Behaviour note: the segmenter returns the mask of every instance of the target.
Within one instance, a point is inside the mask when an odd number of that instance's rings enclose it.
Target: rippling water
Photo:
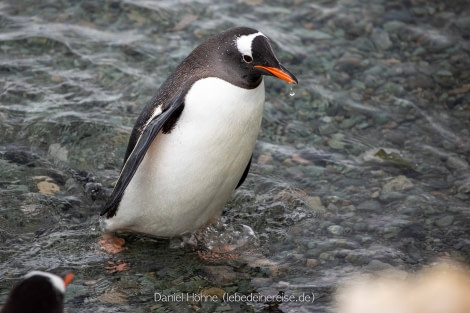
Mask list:
[[[0,300],[5,300],[10,288],[31,268],[59,272],[71,268],[77,276],[66,295],[67,312],[191,312],[200,308],[205,312],[259,312],[270,309],[285,312],[323,312],[333,310],[333,291],[349,274],[392,268],[412,270],[443,258],[468,264],[470,251],[469,212],[470,183],[469,158],[470,100],[470,9],[467,1],[277,1],[247,0],[217,2],[207,1],[3,1],[0,5],[0,244]],[[204,39],[235,24],[256,27],[271,38],[280,61],[300,79],[292,97],[289,85],[267,78],[267,104],[250,176],[227,206],[219,225],[206,232],[208,242],[218,237],[222,244],[243,243],[243,251],[228,255],[174,248],[172,243],[126,234],[126,251],[113,255],[102,252],[96,244],[100,237],[98,213],[117,178],[130,132],[140,110],[179,62]],[[231,294],[295,295],[314,294],[316,300],[268,304],[154,301],[154,293],[195,293],[218,294],[222,291]]]

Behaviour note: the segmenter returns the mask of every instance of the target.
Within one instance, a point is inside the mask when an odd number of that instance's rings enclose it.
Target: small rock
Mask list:
[[[434,86],[434,82],[432,78],[428,76],[420,74],[418,74],[410,77],[407,82],[407,86],[411,89],[422,88],[430,88]]]
[[[448,167],[454,169],[467,169],[469,168],[469,164],[465,160],[460,158],[456,156],[450,156],[447,158],[446,165]]]
[[[351,72],[361,67],[361,64],[362,58],[358,56],[346,55],[337,60],[335,67],[338,71],[349,72]]]
[[[377,260],[371,260],[365,267],[365,269],[371,271],[380,271],[387,270],[393,268],[393,266],[387,263]]]
[[[332,225],[327,228],[328,232],[332,234],[333,235],[337,235],[335,236],[342,235],[344,232],[344,228],[342,226],[338,225]]]
[[[326,252],[322,252],[319,257],[322,260],[327,260],[331,259],[331,255],[330,254]]]
[[[271,155],[267,154],[262,154],[258,157],[257,162],[257,163],[262,164],[268,164],[272,163],[273,157]]]
[[[375,199],[379,197],[380,196],[380,192],[378,191],[374,191],[370,196],[371,198]]]
[[[64,147],[62,146],[58,143],[54,143],[49,146],[49,148],[48,152],[52,157],[64,162],[66,162],[68,158],[68,150]]]
[[[381,204],[378,201],[374,200],[368,200],[363,202],[361,202],[358,206],[357,204],[357,209],[363,211],[377,211],[381,208]]]
[[[173,30],[175,31],[179,31],[185,29],[189,25],[198,19],[198,16],[193,14],[185,14],[178,23],[174,26]]]
[[[312,30],[305,33],[308,33],[308,39],[320,40],[327,39],[332,39],[332,36],[324,32],[317,30]]]
[[[466,32],[470,29],[470,16],[466,15],[464,16],[462,16],[456,19],[454,23],[461,31]]]
[[[457,190],[459,194],[470,194],[470,179],[465,179],[467,180],[460,181],[456,181],[454,185],[455,186],[457,187]]]
[[[249,279],[249,274],[245,273],[239,273],[234,271],[232,267],[224,265],[219,266],[205,266],[205,270],[209,277],[216,283],[220,285],[228,284],[240,280],[245,279]]]
[[[392,10],[388,10],[383,14],[383,18],[387,21],[391,21],[386,23],[386,24],[393,23],[401,23],[405,25],[407,25],[404,23],[410,23],[414,20],[412,16],[408,10],[396,10],[390,9]]]
[[[383,228],[383,237],[386,239],[391,239],[397,237],[397,236],[401,229],[399,227],[395,226],[385,226],[387,227]]]
[[[307,259],[306,264],[306,266],[312,268],[317,266],[318,264],[318,260],[316,259]]]
[[[403,199],[405,196],[406,195],[401,192],[391,191],[382,191],[379,197],[380,201],[387,203],[398,200]]]
[[[392,47],[393,43],[391,41],[387,31],[382,30],[378,28],[374,29],[371,35],[371,38],[376,47],[381,50],[386,50]]]
[[[323,212],[325,211],[325,207],[322,203],[321,198],[317,196],[308,196],[306,200],[306,202],[307,206],[315,211],[319,211]]]
[[[39,192],[43,194],[52,195],[60,190],[60,187],[55,183],[54,182],[52,178],[45,176],[36,176],[32,178],[36,180],[41,180],[41,181],[37,183],[37,185]]]
[[[122,292],[114,290],[112,290],[108,292],[101,295],[97,297],[97,300],[103,303],[112,304],[123,304],[127,303],[127,296]]]
[[[448,37],[442,34],[438,33],[434,33],[430,32],[432,33],[428,33],[426,37],[423,41],[425,48],[429,51],[434,53],[441,52],[446,49],[454,45],[455,43]]]
[[[330,140],[328,142],[328,146],[333,149],[337,150],[341,150],[344,149],[345,145],[345,142],[343,141],[344,135],[339,133],[335,134],[334,134]]]
[[[52,82],[57,83],[61,83],[65,80],[60,76],[54,75],[53,74],[50,78]]]
[[[7,185],[7,190],[10,191],[17,192],[26,193],[30,191],[28,187],[29,186],[23,185],[9,184],[11,185]]]
[[[300,165],[312,165],[315,164],[311,161],[304,158],[297,154],[293,154],[292,157],[292,161]]]
[[[406,176],[402,175],[400,175],[395,178],[384,185],[383,188],[382,192],[394,192],[392,191],[399,192],[407,190],[408,190],[414,187],[414,185]]]
[[[391,32],[401,29],[402,27],[406,26],[406,24],[400,21],[396,21],[396,20],[394,21],[386,22],[383,26],[384,30]]]
[[[402,228],[397,235],[402,238],[412,238],[416,240],[424,240],[426,237],[426,228],[420,223],[413,223],[408,225],[407,225]]]
[[[450,215],[448,215],[443,217],[442,217],[435,221],[435,224],[440,227],[445,227],[449,226],[453,223],[454,219],[454,216]]]
[[[318,130],[321,135],[328,135],[336,132],[337,130],[337,129],[336,125],[332,123],[327,123],[329,124],[323,124],[318,127]]]

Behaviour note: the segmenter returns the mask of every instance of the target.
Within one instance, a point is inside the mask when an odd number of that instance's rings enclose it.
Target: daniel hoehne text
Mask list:
[[[201,293],[174,293],[169,295],[156,292],[154,292],[154,302],[219,302],[217,301],[227,302],[262,303],[276,302],[280,303],[293,302],[308,302],[313,303],[315,299],[314,293],[303,293],[297,296],[284,294],[272,295],[264,295],[256,293],[244,294],[232,294],[224,293],[222,297],[215,295],[209,295]]]

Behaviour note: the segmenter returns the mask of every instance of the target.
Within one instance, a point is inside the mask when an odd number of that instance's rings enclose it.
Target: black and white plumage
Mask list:
[[[65,290],[73,278],[74,274],[70,272],[61,277],[47,272],[37,271],[31,271],[25,276],[23,281],[16,285],[10,293],[5,304],[0,311],[2,313],[64,313],[63,302]]]
[[[100,214],[107,216],[104,222],[106,231],[129,231],[149,234],[159,237],[171,237],[197,229],[220,215],[224,205],[234,191],[244,180],[248,172],[254,147],[261,123],[265,97],[263,75],[272,75],[290,83],[297,84],[296,77],[280,64],[273,51],[266,36],[253,28],[239,27],[227,30],[205,41],[191,52],[161,86],[157,93],[145,107],[139,117],[132,132],[127,149],[121,174],[110,198]]]

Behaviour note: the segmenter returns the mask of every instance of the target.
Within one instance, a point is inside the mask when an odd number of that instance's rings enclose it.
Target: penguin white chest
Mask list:
[[[115,217],[106,220],[108,230],[127,230],[165,237],[173,236],[197,229],[219,215],[240,180],[252,154],[261,123],[265,96],[264,82],[254,89],[246,89],[235,86],[221,79],[211,77],[197,81],[191,88],[185,98],[185,105],[182,113],[173,130],[168,134],[159,133],[151,145],[135,174],[125,191]]]

